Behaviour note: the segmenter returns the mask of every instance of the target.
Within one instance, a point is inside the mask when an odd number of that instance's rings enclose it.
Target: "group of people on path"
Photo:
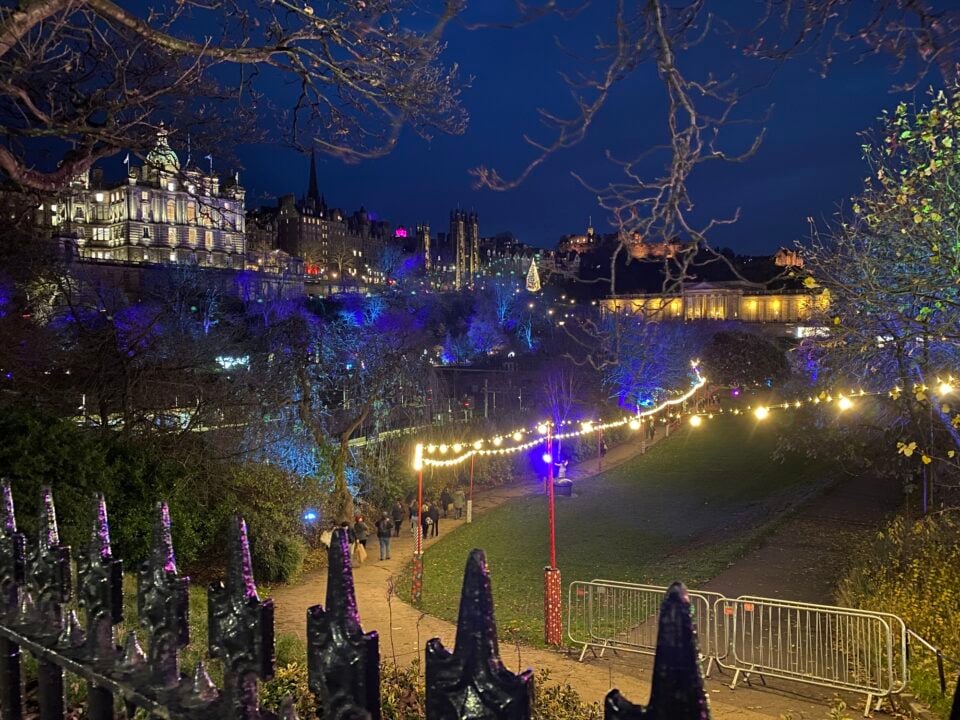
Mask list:
[[[398,498],[389,511],[383,511],[373,527],[379,542],[379,561],[389,560],[391,539],[399,536],[405,518],[409,518],[411,535],[415,533],[419,509],[421,512],[423,537],[439,537],[439,522],[441,517],[448,518],[452,510],[456,519],[461,519],[466,506],[466,495],[460,487],[452,491],[446,486],[434,501],[427,501],[419,508],[417,498],[411,498],[406,505]],[[367,543],[371,530],[364,520],[363,515],[357,515],[352,526],[346,521],[341,526],[347,533],[356,564],[361,565],[367,556]]]

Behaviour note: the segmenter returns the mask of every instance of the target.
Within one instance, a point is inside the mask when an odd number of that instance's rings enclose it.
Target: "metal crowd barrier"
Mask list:
[[[579,581],[571,583],[568,592],[568,636],[572,643],[583,645],[580,656],[582,662],[588,651],[601,658],[607,649],[653,655],[655,650],[660,609],[667,587],[632,584],[618,581],[594,580],[589,582]],[[721,594],[688,591],[695,626],[702,656],[708,660],[707,675],[715,655],[714,646],[716,641],[712,631],[713,624],[710,619],[716,601],[723,598]]]
[[[866,694],[865,716],[875,701],[878,708],[883,699],[903,691],[907,683],[907,629],[900,617],[885,613],[748,596],[731,599],[717,593],[687,591],[707,676],[714,667],[734,672],[730,687],[734,689],[741,678],[773,677]],[[606,650],[654,654],[660,606],[667,587],[600,580],[571,582],[568,595],[568,636],[571,642],[581,646],[581,662],[589,651],[601,658]]]
[[[787,679],[835,689],[867,694],[865,716],[876,699],[878,708],[883,698],[902,692],[907,682],[907,630],[901,618],[891,614],[749,596],[733,599],[724,598],[716,602],[714,614],[719,632],[730,640],[725,657],[717,659],[718,666],[735,672],[730,688],[735,687],[741,676],[757,675]]]

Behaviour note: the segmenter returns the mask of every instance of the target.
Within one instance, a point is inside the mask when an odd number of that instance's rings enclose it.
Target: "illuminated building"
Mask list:
[[[479,221],[477,213],[468,213],[459,209],[450,212],[449,241],[455,249],[454,289],[458,290],[466,286],[472,286],[475,278],[480,271],[479,252]]]
[[[99,168],[76,177],[65,191],[41,204],[39,221],[44,227],[51,228],[72,256],[80,260],[159,264],[182,263],[206,267],[243,269],[246,249],[244,204],[245,194],[237,176],[223,185],[218,176],[191,166],[182,167],[178,154],[170,147],[167,130],[161,126],[155,146],[147,156],[145,166],[138,167],[128,163],[126,182],[105,183]]]
[[[423,255],[424,259],[424,270],[429,272],[432,266],[431,253],[431,244],[430,225],[426,223],[421,223],[416,226],[417,251]]]
[[[601,309],[606,312],[622,312],[641,315],[652,320],[682,320],[687,321],[708,320],[779,324],[785,326],[796,326],[797,335],[806,334],[802,327],[806,323],[816,323],[829,306],[829,294],[823,290],[797,289],[757,290],[754,286],[734,281],[717,281],[686,285],[679,293],[653,293],[626,295],[599,300]]]

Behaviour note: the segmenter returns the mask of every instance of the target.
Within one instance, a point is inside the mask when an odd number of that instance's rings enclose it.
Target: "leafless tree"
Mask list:
[[[935,67],[949,87],[956,83],[960,11],[930,0],[766,0],[757,6],[756,21],[741,29],[723,18],[731,5],[710,0],[618,2],[609,31],[602,38],[588,38],[593,52],[579,55],[580,72],[565,76],[576,110],[567,117],[546,109],[540,111],[547,139],[523,136],[534,152],[532,159],[510,178],[495,169],[480,166],[474,172],[478,186],[501,191],[517,188],[551,157],[582,142],[612,94],[630,78],[653,66],[665,93],[663,141],[619,153],[609,149],[606,154],[621,179],[611,182],[595,182],[573,171],[582,184],[594,193],[619,235],[610,259],[610,294],[616,295],[616,266],[632,241],[678,242],[678,249],[655,261],[663,263],[663,292],[674,292],[704,263],[725,263],[736,273],[729,259],[711,249],[708,236],[712,228],[737,221],[738,211],[733,209],[728,217],[699,217],[688,184],[694,172],[705,164],[746,161],[758,148],[764,136],[763,118],[740,117],[737,107],[746,88],[740,87],[735,77],[719,78],[709,69],[701,70],[685,59],[687,53],[715,33],[725,48],[756,59],[784,61],[810,51],[825,70],[839,51],[885,53],[895,58],[896,69],[914,72],[905,86],[913,87]],[[525,24],[551,13],[574,15],[590,2],[547,2],[532,4],[517,0],[515,24]],[[757,124],[752,139],[738,145],[723,142],[728,127],[748,122]]]
[[[313,148],[352,162],[390,152],[405,125],[428,137],[432,131],[460,132],[466,119],[458,103],[457,70],[441,64],[442,31],[460,10],[461,0],[438,0],[432,27],[422,33],[410,28],[411,14],[423,8],[411,0],[359,0],[324,4],[316,9],[302,0],[240,0],[166,1],[140,13],[109,0],[3,0],[0,11],[0,171],[20,186],[55,192],[101,159],[125,150],[144,156],[153,145],[161,121],[175,121],[177,132],[191,134],[196,147],[222,154],[235,142],[277,137],[299,149]],[[263,93],[265,88],[283,86],[285,103]]]

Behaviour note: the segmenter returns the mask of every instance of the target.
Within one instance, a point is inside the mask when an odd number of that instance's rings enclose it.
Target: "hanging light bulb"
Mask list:
[[[519,430],[512,435],[512,437],[515,442],[520,442],[522,439],[523,435]]]
[[[542,435],[544,435],[548,432],[548,427],[546,423],[541,423],[537,428],[538,433]]]
[[[630,429],[635,431],[639,429],[641,425],[640,421],[637,419],[632,419],[629,423],[629,427]]]
[[[850,409],[853,405],[852,401],[848,398],[844,396],[841,396],[838,401],[838,408],[843,411]]]

